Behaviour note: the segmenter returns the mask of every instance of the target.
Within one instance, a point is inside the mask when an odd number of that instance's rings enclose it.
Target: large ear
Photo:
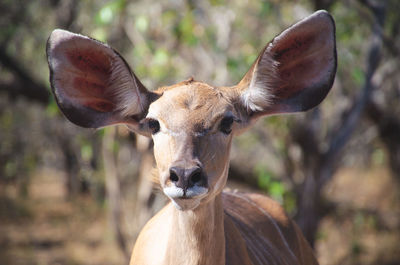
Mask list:
[[[252,117],[257,117],[268,114],[304,111],[316,106],[325,98],[333,83],[336,71],[337,62],[336,58],[335,27],[333,18],[325,11],[318,11],[292,26],[273,39],[262,51],[253,65],[241,81],[236,87],[242,103]]]
[[[130,124],[135,123],[145,115],[149,105],[156,95],[147,90],[135,76],[124,59],[114,50],[105,44],[85,36],[58,29],[52,32],[47,43],[47,57],[50,70],[50,80],[53,93],[60,108],[66,117],[72,122],[83,127],[97,128],[113,124],[122,123]]]

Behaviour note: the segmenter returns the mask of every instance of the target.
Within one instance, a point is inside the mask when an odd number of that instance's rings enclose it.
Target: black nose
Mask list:
[[[187,189],[192,187],[196,184],[202,184],[203,181],[204,183],[204,178],[201,167],[195,167],[184,169],[186,168],[176,167],[171,167],[169,171],[170,173],[170,179],[174,184],[175,182],[176,187],[182,188],[183,190],[187,190]]]

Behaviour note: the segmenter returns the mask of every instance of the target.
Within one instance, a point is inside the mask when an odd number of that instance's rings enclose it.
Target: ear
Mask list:
[[[52,32],[47,43],[47,56],[50,72],[50,80],[52,89],[59,107],[67,118],[77,125],[84,127],[97,128],[113,124],[121,123],[135,125],[147,112],[149,104],[155,99],[156,95],[148,91],[135,76],[124,59],[114,50],[105,44],[85,36],[58,29]]]
[[[313,108],[323,100],[329,91],[333,83],[336,71],[337,62],[336,58],[335,27],[333,18],[325,11],[318,11],[292,26],[273,39],[262,51],[251,68],[241,81],[236,87],[239,94],[241,104],[251,117],[258,117],[262,115],[303,111]]]

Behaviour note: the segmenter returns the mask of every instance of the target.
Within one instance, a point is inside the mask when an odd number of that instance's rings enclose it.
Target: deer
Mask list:
[[[281,205],[263,194],[224,190],[228,176],[230,147],[234,136],[242,133],[259,119],[266,116],[306,111],[320,104],[332,87],[336,72],[337,62],[334,20],[328,12],[320,10],[287,28],[266,45],[248,71],[237,85],[229,86],[214,86],[191,78],[173,85],[148,90],[140,81],[120,54],[108,45],[89,37],[59,29],[53,30],[47,42],[47,58],[49,66],[51,88],[59,107],[68,120],[79,126],[87,128],[100,128],[112,125],[124,125],[134,132],[152,138],[159,184],[170,202],[147,222],[137,238],[131,257],[130,264],[164,264],[204,264],[208,265],[237,264],[300,264],[305,265],[318,264],[317,259],[298,226],[285,212]]]

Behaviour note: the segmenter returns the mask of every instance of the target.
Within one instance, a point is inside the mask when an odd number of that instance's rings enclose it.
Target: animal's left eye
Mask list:
[[[220,125],[220,131],[227,135],[231,133],[232,130],[232,126],[234,119],[232,116],[227,116],[222,119]]]

